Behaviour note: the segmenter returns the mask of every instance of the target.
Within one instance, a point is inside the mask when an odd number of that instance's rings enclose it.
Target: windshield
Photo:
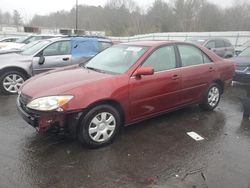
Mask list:
[[[22,37],[17,40],[16,43],[25,43],[26,40],[32,36],[24,36],[26,37]]]
[[[40,42],[42,41],[34,41],[21,47],[20,50],[23,51],[35,45]]]
[[[250,55],[250,47],[247,48],[238,55],[238,56],[243,57],[249,57]]]
[[[134,46],[122,45],[118,45],[109,48],[100,53],[88,62],[85,67],[91,69],[98,71],[105,72],[107,72],[115,74],[121,74],[126,72],[141,56],[145,53],[148,48],[146,47]]]
[[[40,41],[40,42],[36,44],[29,48],[28,48],[21,52],[22,55],[33,55],[39,50],[44,47],[51,42],[47,41]]]

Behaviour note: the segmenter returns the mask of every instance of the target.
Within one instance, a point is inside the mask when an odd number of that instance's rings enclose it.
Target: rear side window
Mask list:
[[[225,47],[231,47],[232,46],[230,42],[225,40],[224,43],[225,43]]]
[[[96,42],[88,41],[84,41],[77,43],[74,47],[74,51],[77,52],[85,53],[88,52],[98,52],[98,48],[96,44]]]
[[[182,65],[184,67],[195,65],[203,64],[204,60],[203,54],[202,54],[201,50],[193,46],[189,45],[178,45],[178,47],[181,59]]]
[[[216,40],[215,43],[216,48],[224,48],[225,47],[224,42],[223,40]]]
[[[166,47],[162,47],[153,52],[144,63],[142,66],[143,67],[153,67],[155,72],[157,72],[171,69],[176,68],[176,62],[175,51],[173,46],[164,46]]]

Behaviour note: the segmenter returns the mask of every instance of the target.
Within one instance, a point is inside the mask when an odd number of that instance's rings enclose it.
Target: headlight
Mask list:
[[[29,103],[28,103],[27,107],[34,110],[43,111],[49,111],[56,110],[60,111],[62,110],[61,107],[69,102],[73,97],[74,96],[50,96],[48,97],[44,97],[38,98],[34,100]]]

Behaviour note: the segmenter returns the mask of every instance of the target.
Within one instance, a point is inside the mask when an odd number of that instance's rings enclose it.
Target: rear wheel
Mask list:
[[[94,148],[100,147],[109,144],[114,138],[117,134],[121,126],[121,118],[119,112],[113,107],[109,105],[100,105],[93,108],[87,112],[87,113],[82,119],[80,123],[79,134],[78,132],[78,137],[81,142],[89,147]]]
[[[26,77],[24,74],[18,71],[9,71],[0,76],[0,81],[1,85],[0,86],[0,90],[2,94],[16,94],[21,86],[27,78]]]
[[[221,89],[219,85],[215,83],[213,83],[209,88],[204,98],[202,104],[201,102],[200,106],[203,110],[210,111],[214,110],[218,105],[220,100],[221,93]]]

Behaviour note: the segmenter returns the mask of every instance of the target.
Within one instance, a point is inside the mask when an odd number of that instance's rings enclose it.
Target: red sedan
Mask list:
[[[234,71],[234,66],[232,62],[222,59],[205,48],[199,47],[189,43],[169,41],[143,41],[116,45],[102,52],[89,61],[85,64],[76,66],[58,69],[47,73],[36,76],[28,80],[21,88],[17,101],[17,106],[22,117],[30,124],[41,132],[56,128],[76,134],[80,141],[91,147],[98,147],[110,143],[117,134],[121,126],[135,123],[158,115],[194,104],[199,104],[202,109],[207,110],[213,110],[217,106],[226,85],[230,84]]]

